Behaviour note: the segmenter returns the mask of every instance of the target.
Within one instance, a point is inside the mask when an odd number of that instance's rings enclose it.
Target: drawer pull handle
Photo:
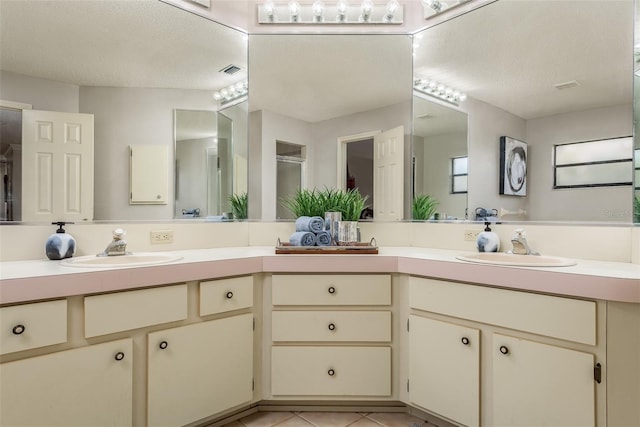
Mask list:
[[[334,375],[335,377],[335,370],[333,369],[329,369],[327,373],[328,373],[328,375],[333,377]]]
[[[329,295],[330,294],[335,294],[336,292],[336,291],[335,287],[332,286],[328,288]]]
[[[125,354],[122,352],[117,352],[115,355],[115,359],[116,361],[120,361],[124,359],[125,358]]]
[[[168,346],[168,342],[166,341],[161,341],[159,344],[159,348],[163,350],[167,348]]]
[[[14,335],[19,335],[25,332],[26,328],[24,325],[20,324],[18,324],[12,328],[12,331]]]
[[[229,291],[228,293],[227,291],[226,298],[229,299],[233,298],[233,292]]]
[[[334,323],[330,323],[328,326],[328,329],[331,331],[335,331],[336,329],[336,325]]]
[[[468,337],[462,337],[461,341],[463,345],[469,345],[470,343],[470,341]]]
[[[503,345],[504,346],[500,346],[499,351],[504,355],[505,355],[509,354],[509,350],[508,347],[507,347]]]

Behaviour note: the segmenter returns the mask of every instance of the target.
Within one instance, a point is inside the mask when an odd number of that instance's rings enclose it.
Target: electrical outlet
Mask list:
[[[476,241],[480,231],[474,230],[464,230],[464,241]]]
[[[173,230],[157,230],[150,232],[150,238],[151,244],[167,244],[173,242]]]

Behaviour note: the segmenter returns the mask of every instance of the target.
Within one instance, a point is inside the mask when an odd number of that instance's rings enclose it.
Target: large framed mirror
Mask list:
[[[497,212],[502,221],[531,221],[628,223],[632,222],[633,178],[632,146],[633,124],[632,52],[634,11],[632,0],[616,0],[604,2],[574,1],[499,0],[416,34],[414,78],[433,80],[466,93],[469,97],[458,107],[469,115],[468,190],[469,220],[477,208]],[[528,148],[527,169],[527,192],[525,197],[500,195],[500,138],[505,136],[525,142]],[[584,159],[560,160],[559,150],[583,153],[593,150],[595,154]],[[598,153],[598,147],[621,147],[621,155],[611,156],[608,148]],[[621,176],[613,178],[611,170],[599,171],[611,165],[620,166]],[[562,174],[569,172],[574,175],[568,183],[559,181]]]
[[[93,217],[87,220],[168,220],[183,215],[174,200],[174,111],[205,111],[211,114],[223,114],[227,121],[225,138],[233,141],[223,187],[216,194],[220,198],[206,203],[224,211],[229,194],[246,188],[247,126],[247,109],[240,106],[226,109],[213,99],[214,92],[247,79],[247,34],[159,0],[125,1],[98,0],[85,2],[59,0],[54,2],[16,1],[0,1],[0,99],[19,104],[29,104],[32,109],[94,115]],[[129,147],[133,145],[158,145],[166,147],[169,153],[167,162],[156,166],[168,169],[168,195],[166,204],[129,204]],[[12,202],[18,205],[21,176],[10,163],[18,160],[20,139],[8,140],[3,133],[1,152],[3,156],[2,170],[7,182],[3,188],[13,188]],[[184,180],[208,184],[206,176],[191,176]],[[189,202],[184,208],[197,207]]]

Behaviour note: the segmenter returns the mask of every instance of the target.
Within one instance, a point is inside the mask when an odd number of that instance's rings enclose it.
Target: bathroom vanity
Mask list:
[[[380,255],[275,255],[272,247],[251,247],[177,251],[182,258],[170,264],[141,267],[77,268],[50,261],[3,262],[0,286],[1,424],[128,425],[201,425],[226,422],[260,409],[282,406],[313,410],[319,407],[402,408],[445,425],[547,425],[614,426],[637,425],[640,418],[640,266],[635,264],[583,261],[568,267],[541,268],[482,265],[457,260],[458,251],[413,248],[380,248]]]

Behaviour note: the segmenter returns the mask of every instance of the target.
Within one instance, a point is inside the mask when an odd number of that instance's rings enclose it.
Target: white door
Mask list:
[[[374,136],[374,220],[403,220],[404,180],[404,126],[399,126]]]
[[[23,110],[22,131],[22,221],[71,221],[76,222],[93,219],[94,131],[94,117],[90,114],[86,114],[31,110]]]

